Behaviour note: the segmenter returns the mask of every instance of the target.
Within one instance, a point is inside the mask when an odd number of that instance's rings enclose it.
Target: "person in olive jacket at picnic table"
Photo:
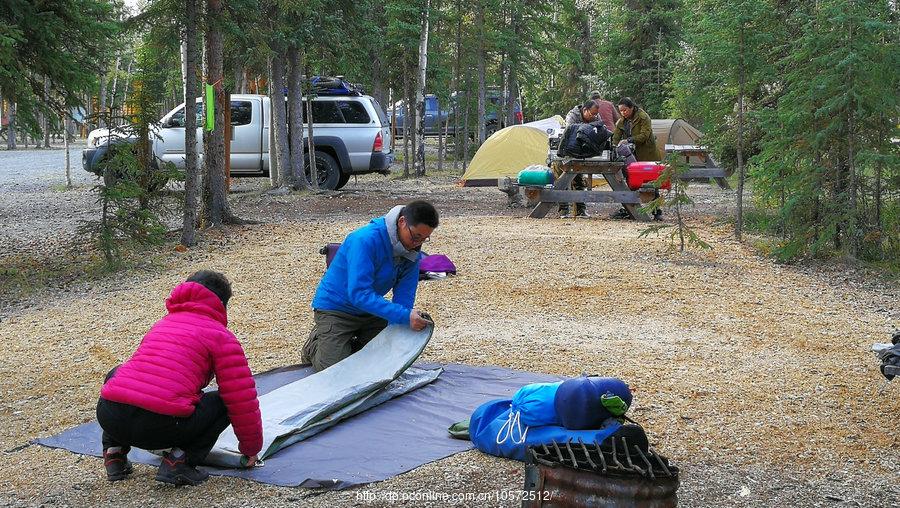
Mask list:
[[[232,294],[230,282],[221,273],[204,270],[196,273],[174,288],[166,303],[168,313],[151,328],[129,360],[110,371],[102,388],[97,407],[98,422],[103,430],[102,439],[106,472],[110,481],[124,480],[133,470],[127,456],[131,446],[152,450],[171,449],[164,454],[156,476],[157,481],[178,485],[196,485],[208,479],[208,474],[195,468],[205,459],[220,435],[231,424],[239,443],[239,450],[247,459],[247,467],[253,466],[262,447],[263,431],[255,383],[240,343],[227,327],[226,307]],[[214,376],[219,390],[203,392]]]
[[[629,164],[639,161],[659,161],[661,157],[656,138],[652,128],[652,122],[648,114],[629,97],[624,97],[618,102],[618,107],[621,117],[617,120],[612,141],[616,148],[617,153],[625,159],[623,174],[627,175],[627,168]],[[631,218],[630,213],[623,207],[613,214],[611,218]],[[662,210],[657,208],[654,212],[654,218],[658,220],[662,218]],[[657,189],[654,194],[654,199],[660,196]],[[633,153],[630,145],[634,146]]]
[[[638,161],[660,161],[660,154],[655,135],[652,129],[650,116],[629,97],[623,97],[618,104],[618,108],[621,116],[616,123],[612,141],[613,145],[616,145],[617,153],[626,159],[626,164]],[[633,154],[628,144],[634,144],[635,148]]]

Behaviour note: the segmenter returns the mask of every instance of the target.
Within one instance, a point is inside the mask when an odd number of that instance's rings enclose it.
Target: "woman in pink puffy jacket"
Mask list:
[[[248,457],[248,467],[255,463],[262,446],[262,425],[256,389],[243,349],[237,339],[227,328],[226,306],[232,294],[230,283],[222,273],[204,270],[196,273],[174,288],[166,303],[168,313],[150,329],[131,358],[109,373],[101,390],[97,411],[98,421],[103,430],[102,439],[107,476],[110,481],[123,480],[133,471],[127,456],[131,446],[152,450],[172,448],[164,455],[155,480],[176,485],[197,485],[207,479],[208,474],[195,468],[209,452],[221,433],[231,424],[238,439],[240,452]],[[214,376],[217,382],[219,391],[202,392]]]

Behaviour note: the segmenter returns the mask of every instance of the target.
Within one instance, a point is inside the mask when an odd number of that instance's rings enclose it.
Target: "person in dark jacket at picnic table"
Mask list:
[[[599,107],[596,102],[592,100],[588,100],[582,104],[576,106],[570,110],[566,117],[566,127],[587,123],[591,123],[598,120]],[[585,175],[581,174],[577,174],[572,182],[571,189],[576,190],[584,190],[587,188]],[[569,203],[560,203],[558,209],[560,218],[571,218]],[[576,202],[576,217],[581,218],[587,218],[586,207],[585,203],[581,202]],[[551,167],[554,177],[558,179],[563,172],[560,168],[558,163],[554,162]]]
[[[439,222],[438,212],[431,203],[423,201],[414,201],[404,206],[396,206],[383,217],[375,218],[367,225],[349,234],[343,242],[321,280],[312,302],[314,325],[302,350],[302,362],[312,365],[317,373],[335,364],[361,349],[389,324],[407,325],[415,331],[423,330],[430,322],[426,313],[414,308],[422,244],[428,241]],[[383,297],[392,290],[392,300]]]

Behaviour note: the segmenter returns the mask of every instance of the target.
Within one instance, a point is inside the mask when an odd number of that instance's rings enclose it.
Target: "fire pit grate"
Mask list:
[[[677,477],[679,469],[650,447],[643,450],[636,444],[629,445],[628,437],[613,437],[601,444],[595,442],[586,443],[581,440],[562,443],[552,442],[548,445],[532,446],[529,451],[535,463],[553,467],[560,465],[583,471],[611,475],[638,475],[652,479],[659,477]]]

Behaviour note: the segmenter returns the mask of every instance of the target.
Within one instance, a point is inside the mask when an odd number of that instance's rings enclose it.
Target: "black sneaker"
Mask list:
[[[208,473],[199,470],[187,464],[183,455],[179,458],[174,458],[170,452],[166,452],[163,457],[156,476],[156,480],[162,482],[177,485],[199,485],[208,479]]]
[[[104,463],[108,480],[111,481],[117,481],[126,479],[128,475],[133,472],[133,467],[127,458],[127,452],[120,451],[114,452],[104,451]]]
[[[610,218],[615,219],[630,219],[631,217],[630,213],[623,207],[616,212],[611,215]]]
[[[663,212],[661,209],[656,209],[653,213],[654,220],[656,221],[660,221],[662,220]]]

